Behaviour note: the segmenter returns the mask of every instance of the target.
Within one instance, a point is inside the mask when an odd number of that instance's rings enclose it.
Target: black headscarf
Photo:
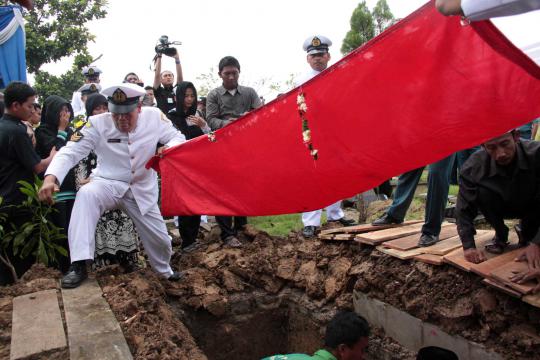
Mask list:
[[[85,108],[87,116],[87,117],[92,116],[92,112],[100,105],[108,105],[108,102],[106,97],[98,93],[94,94],[92,94],[88,96],[85,104]]]
[[[204,133],[197,125],[188,125],[186,120],[188,116],[196,115],[197,105],[197,92],[193,84],[194,83],[183,81],[176,86],[176,112],[168,114],[168,116],[176,128],[183,133],[186,139],[191,139],[204,134]],[[186,92],[189,87],[193,90],[194,97],[194,101],[190,108],[185,111],[184,108],[184,100]]]

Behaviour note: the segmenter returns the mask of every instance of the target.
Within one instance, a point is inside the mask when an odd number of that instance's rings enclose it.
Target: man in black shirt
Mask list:
[[[20,205],[27,197],[20,191],[18,181],[23,180],[33,183],[34,175],[45,171],[57,150],[53,149],[46,159],[41,159],[35,151],[25,125],[21,121],[29,119],[35,110],[34,106],[36,94],[35,90],[25,83],[19,82],[11,82],[4,91],[5,112],[0,120],[0,164],[0,196],[3,200],[0,206],[0,211],[8,216],[5,224],[14,224],[16,229],[30,218],[28,212],[10,205]],[[21,261],[17,259],[12,259],[14,266],[19,273],[23,272],[32,264],[28,261]],[[8,283],[10,276],[6,268],[0,265],[0,284]],[[13,229],[6,227],[5,232]]]
[[[458,230],[463,246],[465,259],[476,264],[485,260],[484,254],[475,247],[474,237],[476,233],[473,223],[479,209],[489,224],[495,229],[496,235],[492,242],[486,246],[486,251],[493,253],[502,253],[507,246],[509,229],[504,223],[504,219],[514,218],[520,219],[521,233],[520,244],[524,245],[528,244],[525,251],[521,256],[522,260],[526,259],[531,269],[540,269],[540,142],[535,142],[520,140],[518,131],[512,131],[484,143],[481,150],[473,154],[465,163],[461,171],[459,192],[457,201],[456,214]]]
[[[155,63],[155,74],[153,86],[154,90],[154,96],[158,107],[162,112],[166,114],[171,110],[176,108],[176,99],[174,85],[178,84],[183,81],[182,68],[177,50],[174,55],[167,55],[175,58],[176,70],[177,75],[176,84],[174,81],[174,74],[170,71],[166,70],[162,72],[161,69],[162,54],[158,54]]]

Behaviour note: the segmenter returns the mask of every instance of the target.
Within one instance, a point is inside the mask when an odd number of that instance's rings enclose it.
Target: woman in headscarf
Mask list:
[[[136,270],[138,261],[138,235],[131,219],[121,210],[116,209],[105,212],[101,217],[97,225],[96,230],[95,253],[93,267],[96,268],[111,264],[119,263],[127,273]],[[85,126],[89,125],[88,120],[90,116],[97,115],[108,112],[108,103],[106,97],[100,94],[90,94],[85,103],[87,118],[84,122],[78,124],[75,130],[75,136],[78,136],[81,129]],[[78,164],[76,170],[77,186],[77,190],[82,186],[91,180],[91,172],[96,166],[96,156],[92,153]]]
[[[73,111],[70,102],[56,95],[53,95],[46,98],[42,109],[40,126],[35,130],[36,148],[36,152],[43,158],[47,158],[53,147],[57,150],[66,145],[72,134],[71,130],[68,126],[69,122],[73,119]],[[71,169],[60,186],[60,191],[56,194],[54,207],[57,211],[53,212],[51,216],[53,224],[62,229],[67,239],[67,234],[72,210],[75,198],[75,178],[73,169]],[[59,265],[61,271],[66,271],[70,263],[69,258],[59,257]],[[66,239],[61,245],[68,249],[68,243]]]
[[[211,131],[206,122],[197,111],[197,92],[193,84],[190,82],[183,81],[177,85],[176,93],[177,105],[175,111],[168,114],[169,118],[177,129],[183,133],[188,141]],[[182,250],[195,243],[198,235],[201,219],[199,214],[194,216],[178,216],[178,223],[179,230],[182,240]]]

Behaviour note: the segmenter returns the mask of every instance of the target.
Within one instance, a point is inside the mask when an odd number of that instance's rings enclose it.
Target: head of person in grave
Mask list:
[[[111,111],[114,124],[117,129],[122,132],[128,132],[132,131],[136,128],[139,115],[141,111],[141,104],[140,100],[145,94],[145,89],[135,84],[125,83],[123,84],[109,87],[103,90],[102,94],[107,97],[109,113]]]
[[[85,77],[85,83],[99,83],[100,81],[100,75],[102,72],[98,67],[94,66],[87,66],[82,69],[82,72]]]
[[[495,162],[498,166],[506,166],[511,165],[516,157],[517,151],[517,145],[520,140],[519,130],[515,129],[504,134],[483,143],[482,146],[488,154]]]
[[[305,40],[303,44],[303,48],[307,53],[307,61],[313,70],[318,71],[322,71],[326,69],[331,58],[329,51],[329,47],[332,45],[332,41],[328,38],[324,36],[320,35],[314,35],[309,37]]]
[[[81,94],[81,99],[85,104],[87,97],[88,99],[88,95],[101,92],[102,86],[96,83],[87,83],[80,87],[78,90]]]
[[[370,333],[370,327],[365,318],[353,312],[340,312],[333,317],[327,325],[324,342],[326,350],[331,353],[337,360],[362,360],[367,352],[368,340]]]

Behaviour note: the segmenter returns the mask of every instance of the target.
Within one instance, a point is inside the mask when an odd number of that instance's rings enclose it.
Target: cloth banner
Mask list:
[[[4,88],[12,81],[20,81],[27,82],[26,71],[25,46],[25,40],[24,23],[20,6],[10,5],[12,6],[0,6],[0,88]]]
[[[322,208],[337,201],[377,186],[388,178],[439,160],[459,150],[474,146],[540,116],[540,68],[504,37],[490,21],[462,24],[459,17],[445,17],[439,14],[430,2],[311,80],[216,132],[214,141],[202,136],[164,152],[162,158],[152,158],[148,165],[161,170],[162,198],[162,212],[167,215],[209,214],[254,216],[302,212]],[[316,161],[303,141],[303,124],[298,110],[297,95],[304,93],[312,147],[318,151]]]

